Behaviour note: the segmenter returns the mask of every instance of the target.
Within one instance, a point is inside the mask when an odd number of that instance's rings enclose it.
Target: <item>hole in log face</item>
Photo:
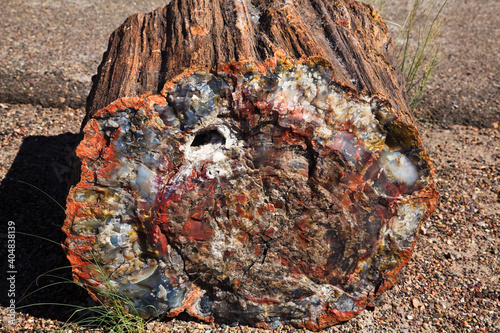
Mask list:
[[[210,131],[198,133],[191,144],[191,147],[197,147],[207,145],[215,145],[220,144],[225,145],[226,141],[223,135],[221,134],[216,130],[210,130]]]
[[[323,63],[311,60],[295,61],[285,60],[264,65],[246,62],[216,74],[199,71],[191,72],[166,85],[163,96],[151,96],[143,100],[121,100],[102,110],[86,125],[85,138],[77,152],[83,160],[82,180],[71,192],[68,199],[68,216],[65,226],[70,260],[81,265],[76,273],[82,281],[106,287],[85,258],[95,258],[113,286],[130,298],[143,317],[164,313],[171,315],[184,311],[203,320],[216,320],[228,323],[259,324],[276,327],[283,323],[318,328],[315,323],[322,319],[323,327],[350,318],[361,311],[377,292],[380,285],[392,279],[411,252],[419,224],[435,204],[430,167],[422,149],[397,141],[391,132],[391,145],[386,144],[387,135],[375,115],[382,106],[369,96],[354,97],[334,88],[331,69]]]

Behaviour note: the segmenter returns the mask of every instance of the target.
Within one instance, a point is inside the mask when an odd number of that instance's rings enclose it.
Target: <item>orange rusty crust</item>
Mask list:
[[[415,197],[411,197],[410,201],[424,204],[427,208],[425,215],[421,220],[416,234],[410,247],[400,251],[398,253],[400,260],[398,266],[391,270],[384,272],[384,278],[380,286],[376,291],[375,297],[381,294],[392,287],[394,283],[398,281],[397,275],[410,259],[412,253],[415,247],[420,229],[420,227],[427,218],[431,215],[435,208],[439,199],[437,191],[431,177],[428,178],[431,185],[418,192]]]
[[[169,317],[175,317],[184,311],[187,311],[191,315],[202,320],[206,321],[210,321],[213,319],[209,317],[205,318],[200,318],[197,310],[196,309],[196,301],[206,292],[194,284],[190,284],[191,288],[182,306],[171,310],[168,314]]]
[[[77,185],[77,187],[81,187],[92,186],[93,178],[94,180],[94,175],[93,171],[89,169],[86,165],[87,164],[82,164],[81,169],[81,177],[80,181]]]
[[[106,107],[98,111],[92,118],[100,118],[105,116],[110,115],[116,112],[127,109],[131,109],[138,110],[142,108],[148,115],[154,114],[154,105],[157,104],[163,106],[167,104],[165,97],[160,94],[154,95],[150,92],[146,92],[139,97],[125,97],[117,100]],[[87,125],[83,131],[86,132],[87,130]]]
[[[200,297],[206,292],[198,287],[196,287],[196,288],[188,297],[183,308],[188,314],[203,321],[210,323],[214,323],[214,318],[210,316],[204,317],[201,316],[199,311],[196,308],[197,302]]]
[[[73,280],[80,283],[85,287],[92,298],[96,301],[98,301],[98,297],[96,295],[96,287],[101,284],[102,273],[99,272],[94,263],[85,258],[91,256],[92,246],[96,241],[96,236],[77,236],[70,233],[70,226],[73,220],[72,216],[68,216],[63,227],[63,230],[67,235],[63,248],[72,267]],[[82,240],[87,241],[82,244],[76,245],[77,243],[81,243]],[[68,209],[74,210],[73,206]],[[89,282],[94,280],[94,283]],[[74,243],[73,240],[77,240]]]
[[[359,308],[359,310],[353,311],[347,311],[343,312],[337,309],[327,308],[327,304],[323,306],[324,313],[320,315],[317,319],[314,319],[307,321],[297,323],[297,327],[304,328],[314,331],[318,331],[324,329],[341,322],[347,321],[352,318],[358,315],[365,307]]]
[[[394,267],[383,272],[383,279],[373,295],[372,295],[365,301],[369,302],[393,286],[398,280],[397,275],[410,259],[416,243],[421,224],[428,218],[436,206],[438,199],[437,191],[435,190],[433,181],[429,180],[432,185],[429,186],[409,197],[406,200],[410,202],[420,203],[426,206],[427,209],[423,219],[421,220],[415,236],[411,245],[407,248],[392,253],[393,254],[397,263]],[[356,279],[358,275],[362,270],[360,261],[349,277],[349,281],[352,281]],[[394,240],[390,245],[391,248],[396,249],[400,247]],[[381,238],[377,247],[382,251],[384,251],[379,243],[383,241]]]
[[[99,178],[104,178],[102,179],[109,178],[109,177],[115,170],[120,163],[119,159],[116,155],[116,150],[112,147],[106,147],[102,152],[101,156],[103,160],[107,161],[105,164],[101,165],[101,167],[96,170],[96,176]]]
[[[247,205],[247,197],[245,193],[238,193],[235,195],[237,202],[238,202],[242,204],[243,205]]]
[[[106,115],[110,115],[118,111],[124,110],[130,108],[128,109],[133,109],[138,110],[146,102],[144,98],[138,97],[126,97],[119,99],[100,110],[92,117],[97,118],[102,117]]]
[[[99,157],[101,150],[106,146],[106,140],[100,132],[99,125],[95,119],[90,119],[86,126],[84,130],[85,134],[84,138],[76,150],[77,156],[81,158],[96,159]]]
[[[257,62],[252,58],[243,58],[239,61],[235,61],[218,66],[217,72],[222,72],[227,75],[236,74],[242,74],[254,72],[263,73],[265,72],[265,64]]]
[[[166,106],[167,102],[164,96],[160,95],[151,95],[146,98],[146,103],[141,107],[146,110],[148,114],[155,114],[154,107],[157,104],[161,106]]]
[[[81,209],[85,204],[83,203],[73,201],[74,196],[75,194],[74,193],[80,188],[78,187],[73,187],[70,191],[68,195],[67,205],[66,210],[66,218],[64,224],[62,228],[63,232],[65,232],[68,237],[72,235],[70,230],[75,217],[76,217],[80,214],[78,214]]]
[[[95,176],[94,172],[88,168],[89,160],[96,160],[103,155],[111,161],[114,159],[110,159],[114,153],[110,147],[107,147],[107,141],[101,133],[98,123],[95,119],[90,119],[84,129],[85,134],[84,138],[77,148],[76,151],[77,156],[82,159],[81,174],[81,178],[77,187],[85,186],[84,184],[93,183]],[[106,164],[102,169],[98,170],[99,176],[103,176],[112,170],[113,170],[116,165],[117,161],[115,158],[115,162]],[[119,129],[114,133],[114,137],[119,134]]]
[[[194,35],[206,35],[210,32],[209,31],[204,25],[201,25],[197,27],[190,27],[191,34]]]
[[[202,71],[209,72],[210,70],[209,68],[203,67],[194,67],[186,69],[184,72],[176,76],[166,83],[165,84],[160,92],[160,96],[166,97],[166,92],[168,88],[172,88],[173,87],[182,79],[189,76],[194,73],[198,71]]]
[[[95,276],[91,273],[95,271],[94,265],[88,260],[83,259],[88,256],[91,250],[92,244],[96,243],[95,242],[95,237],[83,236],[68,235],[68,236],[63,247],[66,253],[67,257],[70,262],[73,269],[73,276],[77,278],[81,282],[87,286],[89,280],[95,280]],[[72,244],[72,239],[77,239],[79,242],[83,239],[89,242],[80,245],[76,245]],[[87,290],[91,291],[90,289]]]
[[[78,202],[74,201],[75,193],[83,187],[92,187],[92,185],[86,184],[81,181],[78,186],[71,189],[68,196],[66,212],[67,212],[67,217],[62,228],[67,237],[63,245],[63,248],[72,267],[73,275],[74,280],[83,284],[93,299],[97,300],[95,293],[95,286],[99,285],[99,277],[100,275],[95,266],[88,258],[92,255],[92,246],[96,240],[96,235],[89,236],[77,235],[72,234],[71,229],[75,218],[87,216],[88,215],[81,212],[83,208],[95,205],[95,203],[85,202]],[[93,285],[89,284],[91,280],[96,282]]]

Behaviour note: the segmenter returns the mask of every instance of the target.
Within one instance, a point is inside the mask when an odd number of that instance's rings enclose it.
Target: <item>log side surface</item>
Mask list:
[[[393,105],[394,115],[405,123],[414,124],[406,100],[402,80],[394,66],[392,57],[393,45],[386,26],[374,9],[369,5],[351,0],[307,0],[287,1],[281,0],[263,1],[217,0],[213,1],[191,0],[173,0],[169,5],[146,14],[140,13],[130,17],[111,35],[108,48],[96,75],[93,79],[93,86],[87,101],[87,114],[82,126],[98,111],[119,98],[129,96],[139,96],[145,92],[160,93],[165,83],[190,68],[217,69],[219,65],[251,58],[258,62],[274,56],[279,51],[292,58],[319,56],[329,61],[335,74],[335,80],[351,90],[363,94],[380,94]]]

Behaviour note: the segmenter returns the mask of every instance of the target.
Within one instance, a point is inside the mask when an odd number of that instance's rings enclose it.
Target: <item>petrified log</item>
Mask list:
[[[390,60],[391,44],[386,27],[369,6],[352,1],[175,1],[151,14],[132,16],[113,34],[88,101],[83,140],[76,152],[82,159],[81,181],[69,192],[65,226],[66,244],[76,280],[86,284],[93,297],[102,297],[98,291],[112,289],[130,298],[142,317],[164,314],[173,317],[184,311],[202,320],[276,327],[284,323],[317,330],[355,316],[395,282],[398,271],[409,260],[420,225],[432,211],[437,200],[432,169],[406,101],[398,75]]]

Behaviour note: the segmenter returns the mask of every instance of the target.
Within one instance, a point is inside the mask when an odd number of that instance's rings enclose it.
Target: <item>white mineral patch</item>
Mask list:
[[[212,124],[208,126],[204,125],[202,130],[201,128],[194,133],[200,133],[215,130],[223,137],[224,137],[225,143],[219,142],[208,142],[199,146],[193,147],[192,143],[195,139],[196,135],[194,135],[188,144],[181,148],[184,152],[185,159],[189,165],[189,170],[194,166],[203,164],[209,161],[211,162],[205,165],[205,170],[208,177],[212,179],[219,177],[229,176],[233,172],[230,165],[224,162],[230,161],[230,156],[229,156],[231,149],[242,146],[242,144],[226,125]]]
[[[397,181],[404,184],[409,187],[413,186],[419,178],[418,170],[414,164],[404,154],[394,151],[384,150],[380,155],[379,162],[384,170],[389,179]]]
[[[418,224],[422,219],[422,217],[425,213],[425,206],[421,204],[413,203],[400,203],[398,206],[398,215],[392,218],[392,225],[389,232],[392,236],[398,243],[402,247],[404,248],[411,244],[405,244],[410,240],[412,240],[417,229]]]
[[[167,300],[167,291],[163,285],[161,284],[159,284],[159,288],[158,297],[163,299],[166,300]]]
[[[134,271],[130,276],[129,280],[133,283],[137,283],[147,279],[148,278],[154,273],[157,267],[157,264],[151,265],[148,264],[146,267],[138,271]]]
[[[124,234],[126,234],[132,231],[132,226],[129,224],[122,224],[120,223],[118,228],[118,232]],[[120,222],[120,220],[117,221]]]
[[[156,174],[143,164],[139,164],[137,170],[137,177],[135,183],[138,190],[142,198],[146,199],[150,199],[156,195],[156,188],[153,184]]]
[[[212,256],[217,260],[220,261],[224,260],[223,259],[223,251],[227,250],[226,238],[223,232],[214,232],[211,239],[210,243]]]
[[[385,141],[385,137],[379,130],[379,123],[372,111],[376,106],[370,96],[361,96],[357,99],[347,98],[344,94],[333,89],[330,81],[306,65],[296,65],[292,69],[279,73],[277,89],[264,96],[270,104],[283,115],[293,112],[301,111],[304,122],[309,122],[315,126],[315,135],[322,140],[327,140],[331,135],[331,131],[344,130],[347,122],[353,127],[348,130],[354,133],[358,139],[365,143],[367,151],[379,153]],[[260,77],[257,73],[255,76],[248,78],[244,84],[246,89],[255,95],[261,94]],[[329,130],[325,130],[328,125]]]
[[[123,160],[120,160],[121,165],[120,166],[116,171],[117,172],[112,173],[109,182],[112,183],[125,180],[126,181],[133,179],[131,176],[135,167],[133,162],[131,160],[125,159],[121,159]]]
[[[353,104],[349,110],[348,113],[349,120],[351,120],[351,122],[356,128],[360,128],[367,127],[372,123],[377,122],[371,110],[370,104],[366,103],[360,103],[356,104],[352,103]]]
[[[108,119],[107,122],[108,126],[116,128],[119,127],[119,124],[115,121],[112,119]]]
[[[319,126],[314,129],[314,134],[318,137],[323,140],[327,140],[331,138],[333,134],[332,130],[327,127],[326,125],[322,124],[322,126]]]
[[[342,100],[341,95],[335,92],[329,91],[329,93],[327,97],[327,105],[328,103],[330,110],[334,113],[336,120],[339,116],[339,111],[337,108],[337,107],[341,102]]]
[[[97,193],[93,191],[83,190],[78,190],[75,194],[75,201],[80,202],[94,202],[96,201],[98,197],[98,193]]]
[[[198,147],[186,147],[184,158],[188,161],[195,164],[201,161],[212,160],[214,157],[218,159],[218,163],[226,159],[225,154],[221,152],[224,146],[223,144],[219,143],[208,143]]]
[[[221,162],[230,160],[229,159],[226,154],[222,151],[218,151],[213,154],[213,159],[214,157],[213,163],[206,165],[206,173],[208,177],[213,179],[219,177],[226,177],[230,176],[233,172],[229,164]]]

